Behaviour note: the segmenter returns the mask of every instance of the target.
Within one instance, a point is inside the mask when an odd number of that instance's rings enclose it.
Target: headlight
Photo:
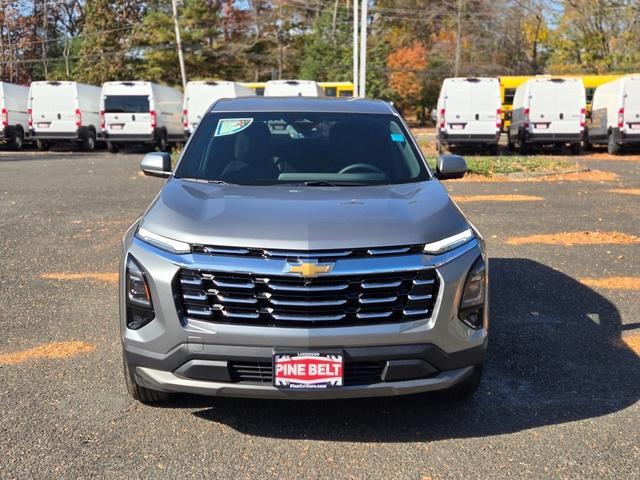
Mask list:
[[[148,243],[164,250],[179,254],[192,252],[190,244],[162,236],[149,231],[141,227],[136,233],[137,237]]]
[[[127,261],[125,285],[126,290],[127,312],[127,327],[131,329],[138,329],[149,323],[155,316],[149,287],[144,273],[141,268],[130,255]]]
[[[486,268],[484,259],[480,256],[475,262],[469,271],[466,279],[459,308],[459,319],[471,328],[476,329],[482,328],[484,319],[483,310],[485,302],[486,290]]]
[[[424,253],[436,255],[441,254],[454,249],[470,241],[475,237],[473,232],[470,228],[465,231],[442,240],[426,244],[423,249]]]

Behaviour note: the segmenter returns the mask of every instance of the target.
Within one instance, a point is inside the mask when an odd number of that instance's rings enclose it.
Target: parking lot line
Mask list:
[[[577,232],[562,232],[547,234],[536,234],[532,235],[508,238],[505,243],[509,245],[539,244],[568,246],[581,245],[618,244],[640,244],[640,237],[615,231],[611,232],[587,231],[579,231]]]
[[[508,194],[502,194],[500,195],[461,195],[453,196],[454,201],[458,203],[485,202],[516,202],[539,201],[545,200],[542,197],[530,195]]]
[[[615,193],[633,195],[640,195],[640,188],[631,188],[627,189],[612,189],[608,190],[608,192]]]
[[[56,272],[46,273],[41,275],[41,278],[49,280],[66,281],[84,280],[105,282],[108,283],[117,283],[118,279],[118,272],[80,272],[76,273]]]
[[[44,344],[33,348],[10,353],[0,354],[0,364],[11,365],[22,363],[29,360],[34,360],[46,358],[51,359],[61,359],[73,357],[81,353],[87,353],[92,351],[96,348],[94,344],[80,341],[68,341],[66,342],[57,342]]]
[[[640,290],[640,277],[622,276],[615,276],[617,277],[594,278],[580,278],[579,281],[583,284],[590,287],[617,290]]]

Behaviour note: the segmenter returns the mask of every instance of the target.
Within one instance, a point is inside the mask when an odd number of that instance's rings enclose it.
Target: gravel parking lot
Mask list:
[[[466,404],[442,405],[434,394],[388,399],[315,402],[285,402],[204,398],[184,395],[161,407],[143,406],[127,397],[121,370],[116,276],[121,235],[155,197],[163,181],[139,175],[140,153],[26,152],[0,152],[0,452],[0,478],[412,478],[640,478],[640,192],[640,162],[634,157],[611,159],[600,154],[579,159],[585,167],[611,173],[605,181],[568,178],[503,182],[459,181],[446,183],[452,195],[487,238],[491,261],[491,336],[485,378],[475,398]]]

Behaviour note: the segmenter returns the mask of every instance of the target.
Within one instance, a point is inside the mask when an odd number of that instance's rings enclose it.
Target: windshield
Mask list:
[[[429,174],[420,156],[415,150],[401,122],[394,115],[315,113],[286,113],[267,112],[239,114],[207,114],[192,138],[175,173],[175,177],[249,185],[287,183],[313,185],[361,185],[406,183],[430,179]]]
[[[107,95],[104,100],[104,109],[105,113],[150,113],[149,97],[146,95]]]

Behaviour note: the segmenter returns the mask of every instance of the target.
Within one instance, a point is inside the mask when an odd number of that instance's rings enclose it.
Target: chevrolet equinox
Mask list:
[[[221,396],[292,399],[320,399],[399,395],[441,390],[452,400],[468,398],[478,389],[486,349],[488,321],[487,264],[482,237],[452,201],[439,180],[464,176],[467,167],[462,156],[442,155],[432,173],[402,117],[386,102],[362,99],[284,98],[244,98],[219,100],[207,111],[173,170],[168,153],[147,153],[140,166],[145,174],[168,179],[148,210],[125,234],[120,272],[120,314],[125,377],[130,395],[146,403],[165,400],[172,391]]]

